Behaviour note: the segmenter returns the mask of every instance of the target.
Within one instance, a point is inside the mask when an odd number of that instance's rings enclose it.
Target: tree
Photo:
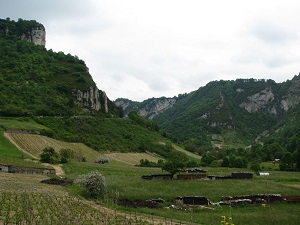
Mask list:
[[[77,184],[83,185],[87,190],[90,194],[91,196],[96,197],[103,196],[106,192],[106,181],[104,176],[97,171],[93,171],[88,174],[78,176],[80,177],[74,182]]]
[[[250,169],[255,172],[256,175],[259,175],[259,171],[261,170],[260,165],[258,162],[253,162],[252,164],[251,162]]]
[[[285,171],[291,171],[293,170],[293,166],[294,162],[293,155],[291,152],[286,152],[283,156],[280,161],[280,170]]]
[[[201,159],[201,164],[204,166],[209,166],[215,159],[216,161],[216,157],[208,153],[206,153],[206,155],[205,153]]]
[[[60,162],[63,163],[67,163],[70,159],[74,158],[74,151],[70,149],[61,149],[60,152]]]
[[[43,149],[41,154],[40,155],[41,159],[40,160],[41,162],[54,164],[58,162],[59,155],[58,157],[58,155],[52,147],[47,147]]]
[[[162,166],[162,170],[169,172],[172,176],[172,177],[177,173],[179,169],[181,169],[185,168],[186,164],[186,162],[185,158],[180,157],[180,155],[176,155],[168,159],[164,162]]]
[[[296,165],[295,164],[296,168],[294,168],[298,171],[300,171],[300,147],[298,147],[298,148],[294,153],[294,157],[295,163]]]

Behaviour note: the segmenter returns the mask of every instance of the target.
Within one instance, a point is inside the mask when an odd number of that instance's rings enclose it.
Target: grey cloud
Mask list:
[[[9,17],[14,20],[16,20],[19,18],[31,20],[31,19],[38,20],[42,23],[45,23],[52,20],[65,20],[69,18],[76,17],[80,21],[83,15],[93,14],[94,10],[91,4],[87,4],[88,1],[78,0],[75,5],[72,1],[62,0],[43,0],[45,1],[37,0],[28,0],[24,1],[14,0],[2,0],[0,3],[0,15],[3,19],[3,17]]]
[[[266,22],[262,22],[254,26],[254,27],[251,32],[255,37],[267,43],[274,44],[284,44],[289,41],[297,38],[297,34],[277,25],[270,23]]]

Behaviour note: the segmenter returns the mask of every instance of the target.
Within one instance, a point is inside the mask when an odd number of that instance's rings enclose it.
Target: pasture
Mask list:
[[[105,176],[108,184],[108,192],[106,198],[101,200],[101,204],[121,210],[132,211],[165,217],[201,224],[220,224],[220,217],[224,215],[229,217],[230,211],[229,206],[210,206],[206,208],[196,207],[185,210],[171,209],[165,207],[175,204],[174,198],[180,196],[205,196],[212,201],[216,202],[220,201],[222,196],[248,195],[251,194],[280,194],[283,196],[300,195],[300,189],[290,185],[290,181],[300,184],[299,173],[294,173],[278,171],[273,171],[270,177],[260,177],[256,176],[250,180],[191,180],[187,181],[177,180],[145,180],[141,179],[141,175],[161,173],[161,169],[157,168],[144,168],[132,166],[117,161],[113,161],[107,164],[97,165],[89,163],[71,163],[64,166],[64,169],[68,177],[72,179],[77,177],[80,173],[86,173],[93,170],[97,170]],[[274,203],[264,207],[261,205],[253,205],[233,207],[232,212],[235,224],[296,224],[300,221],[299,208],[299,204],[281,203]],[[160,209],[139,208],[133,208],[115,203],[119,199],[142,200],[162,198],[167,202]],[[238,170],[233,168],[204,168],[209,170],[209,174],[225,175]],[[88,196],[83,190],[69,187],[69,191],[74,194]]]
[[[91,204],[86,208],[81,201],[75,200],[83,197],[92,200],[84,189],[75,185],[70,185],[66,187],[55,186],[39,183],[47,176],[0,173],[0,202],[10,206],[1,207],[0,224],[9,221],[13,224],[18,220],[26,221],[26,217],[16,217],[18,211],[25,215],[21,204],[25,203],[35,207],[37,201],[52,207],[53,202],[60,206],[51,214],[43,208],[36,207],[36,214],[31,214],[39,221],[48,222],[60,215],[67,221],[72,218],[64,212],[70,212],[78,222],[82,218],[92,224],[96,221],[105,221],[101,224],[124,224],[124,215],[146,215],[155,216],[199,224],[221,224],[221,216],[232,216],[234,224],[261,224],[266,225],[299,224],[300,218],[299,212],[300,208],[299,203],[277,203],[266,205],[250,205],[234,207],[224,206],[188,207],[183,210],[166,208],[171,205],[175,205],[174,198],[180,196],[205,196],[213,202],[219,202],[222,196],[246,195],[251,194],[280,194],[284,196],[300,196],[300,173],[278,171],[278,165],[270,164],[262,164],[263,172],[271,172],[270,176],[260,177],[255,175],[253,179],[248,180],[143,180],[140,176],[160,173],[164,172],[159,168],[145,168],[134,166],[141,159],[147,159],[151,161],[156,161],[158,157],[144,153],[101,153],[109,159],[109,163],[103,164],[93,163],[101,154],[86,146],[78,143],[69,143],[45,137],[40,135],[9,133],[10,136],[19,147],[27,151],[37,158],[42,149],[49,146],[58,151],[62,148],[73,149],[78,155],[86,157],[87,162],[72,161],[62,166],[67,178],[72,180],[77,178],[80,174],[84,174],[97,170],[105,176],[108,187],[107,195],[102,199],[96,199],[97,203],[113,210],[109,212],[93,211],[95,207],[91,208]],[[3,131],[1,131],[0,140],[0,161],[8,163],[6,159],[18,164],[33,165],[32,157],[21,152],[3,137]],[[152,209],[143,207],[135,208],[117,203],[123,199],[138,200],[157,199],[158,197],[167,201],[157,209]],[[208,175],[229,175],[233,172],[240,171],[250,171],[246,169],[221,168],[202,168],[208,170]],[[154,224],[148,219],[138,221],[135,217],[135,224]],[[120,217],[115,212],[127,212]],[[72,205],[81,210],[75,212]],[[15,125],[20,127],[18,120]],[[20,208],[14,206],[19,204]],[[66,204],[67,200],[71,205]],[[86,210],[94,213],[90,214]]]

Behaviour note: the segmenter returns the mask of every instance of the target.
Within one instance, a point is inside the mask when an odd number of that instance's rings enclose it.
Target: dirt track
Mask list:
[[[10,141],[15,147],[24,153],[28,155],[34,159],[39,159],[39,158],[32,154],[28,152],[22,148],[12,139],[8,133],[4,132],[4,137]],[[61,177],[65,175],[64,171],[63,170],[60,165],[44,164],[47,165],[52,166],[56,171],[56,175]]]

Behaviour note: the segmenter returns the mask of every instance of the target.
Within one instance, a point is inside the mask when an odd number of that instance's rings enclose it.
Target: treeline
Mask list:
[[[27,21],[29,20],[18,19],[18,21],[11,20],[10,18],[5,18],[7,19],[0,19],[0,35],[6,35],[15,36],[19,38],[23,36],[24,34],[25,36],[28,34],[34,29],[38,28],[39,29],[44,29],[44,26],[40,23],[36,22],[38,21],[33,20]]]
[[[278,139],[274,138],[269,139],[264,145],[258,144],[253,145],[247,148],[240,148],[236,149],[232,148],[228,149],[215,149],[208,152],[203,155],[201,159],[201,166],[221,167],[244,168],[250,167],[250,168],[256,171],[261,169],[259,165],[263,162],[275,161],[279,160],[279,166],[280,170],[287,171],[300,171],[300,135],[299,131],[294,137],[288,138],[286,147],[282,146]]]

